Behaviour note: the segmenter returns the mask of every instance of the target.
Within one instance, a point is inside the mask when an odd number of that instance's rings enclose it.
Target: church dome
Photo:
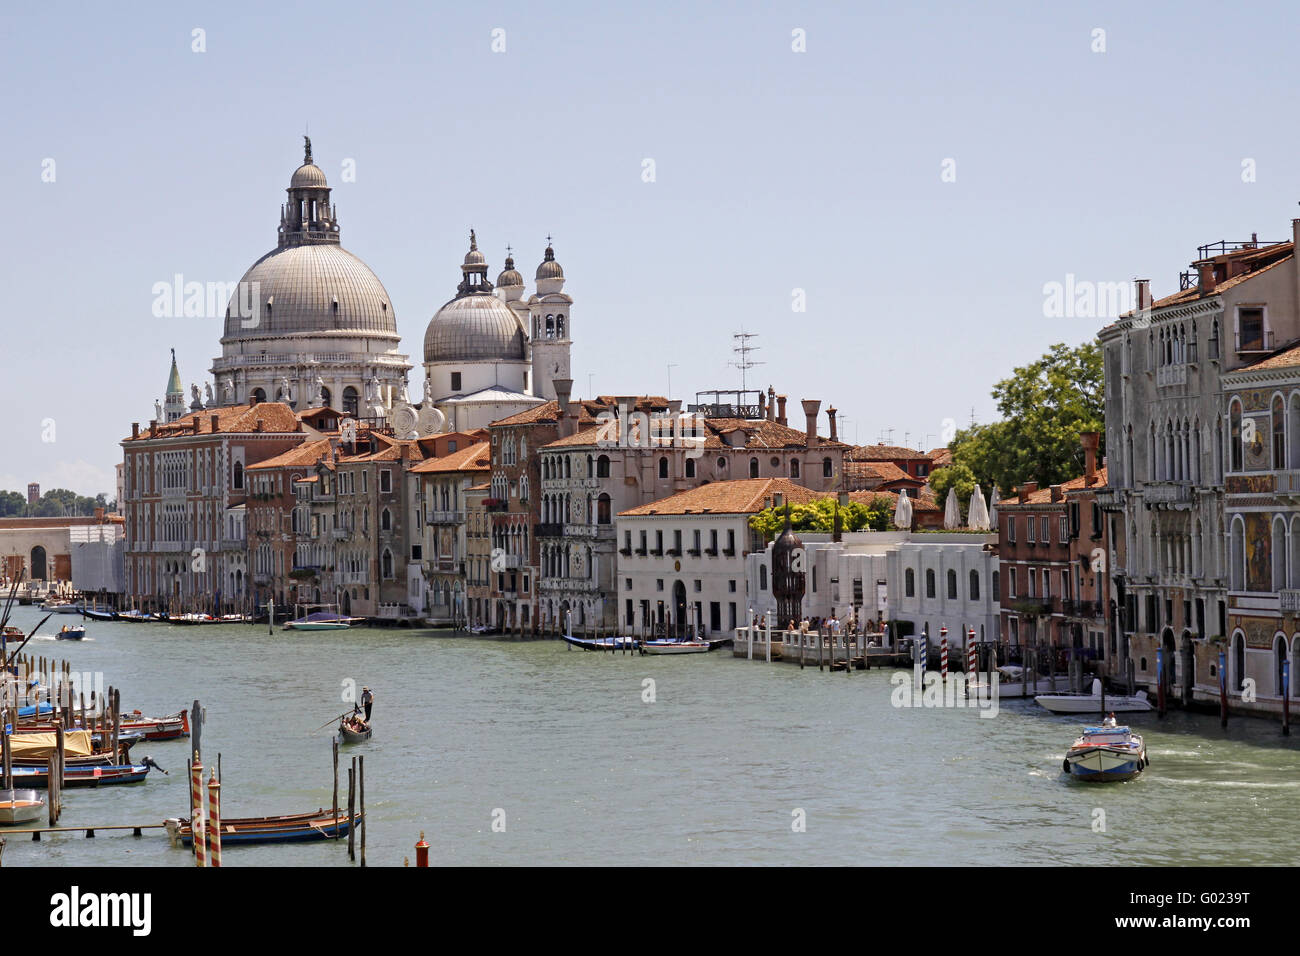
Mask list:
[[[300,166],[293,174],[291,179],[290,188],[323,188],[327,186],[326,177],[322,170],[313,163],[307,162]]]
[[[225,339],[258,339],[274,336],[314,334],[318,335],[367,333],[397,339],[396,315],[385,287],[366,264],[336,243],[325,242],[316,244],[284,245],[259,258],[244,275],[229,304],[225,321]],[[244,317],[248,310],[241,310],[241,304],[253,303],[252,316]]]
[[[424,343],[424,359],[426,363],[468,361],[523,361],[526,357],[524,328],[512,310],[495,295],[484,293],[457,296],[439,309],[427,327]]]
[[[555,261],[553,249],[549,243],[545,253],[543,262],[537,268],[535,276],[537,281],[554,278],[563,279],[564,275],[562,268],[559,263]]]
[[[496,281],[497,288],[505,287],[523,286],[524,282],[521,274],[516,270],[513,258],[508,256],[505,262],[505,268],[499,275]]]

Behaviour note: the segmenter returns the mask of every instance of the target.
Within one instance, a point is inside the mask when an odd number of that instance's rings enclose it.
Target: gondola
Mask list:
[[[358,715],[352,715],[340,719],[339,732],[344,743],[359,743],[370,739],[372,735],[372,729],[370,724]]]
[[[69,765],[65,770],[63,785],[67,787],[97,787],[103,785],[138,783],[145,780],[152,764],[135,764],[85,767]],[[14,766],[12,772],[15,783],[29,788],[46,789],[48,785],[48,768]]]
[[[84,616],[92,620],[104,622],[109,622],[118,620],[118,614],[114,611],[108,609],[98,608],[86,608],[84,611]]]
[[[323,808],[313,812],[280,816],[222,819],[221,824],[221,844],[296,842],[333,839],[347,834],[351,822],[343,810],[336,816]],[[189,818],[173,818],[163,821],[173,845],[192,845],[193,833]],[[358,812],[355,817],[359,823],[362,819],[362,814]]]

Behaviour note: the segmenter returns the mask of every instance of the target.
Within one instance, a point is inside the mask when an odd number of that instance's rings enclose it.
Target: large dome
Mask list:
[[[525,334],[523,327],[513,311],[493,294],[487,293],[457,296],[439,309],[427,327],[424,343],[424,359],[426,363],[493,360],[502,361],[523,361],[526,357]]]
[[[225,339],[245,339],[304,334],[371,333],[397,339],[396,316],[386,289],[365,263],[335,243],[325,243],[282,246],[262,256],[245,274],[235,296],[244,295],[244,303],[249,302],[249,288],[255,308],[253,317],[242,318],[235,297],[229,302],[225,323]]]

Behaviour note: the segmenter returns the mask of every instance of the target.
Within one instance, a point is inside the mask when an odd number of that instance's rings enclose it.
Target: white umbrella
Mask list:
[[[894,519],[895,526],[900,529],[905,530],[910,530],[912,521],[912,508],[910,502],[909,496],[901,492],[899,492]]]
[[[1000,499],[998,487],[995,485],[990,496],[989,509],[989,517],[990,527],[996,527],[997,523],[997,506]]]
[[[974,488],[970,500],[968,510],[968,525],[971,529],[981,531],[988,531],[991,527],[989,514],[980,485],[977,483]]]
[[[949,530],[956,529],[961,527],[961,521],[960,510],[955,487],[950,487],[946,501],[945,512],[944,527]]]

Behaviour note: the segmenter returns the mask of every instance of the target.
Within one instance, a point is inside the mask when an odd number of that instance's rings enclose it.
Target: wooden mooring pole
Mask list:
[[[338,816],[338,752],[339,744],[336,736],[332,741],[333,785],[333,800],[332,804],[333,812],[333,818],[335,822],[336,830],[336,840],[341,836],[337,828]]]
[[[366,828],[364,781],[364,754],[358,757],[358,764],[359,818],[359,825],[361,829],[360,840],[360,867],[366,867]]]
[[[355,816],[356,776],[356,757],[352,757],[352,765],[348,770],[348,799],[347,816],[349,824],[348,839],[348,855],[350,860],[355,860]]]

